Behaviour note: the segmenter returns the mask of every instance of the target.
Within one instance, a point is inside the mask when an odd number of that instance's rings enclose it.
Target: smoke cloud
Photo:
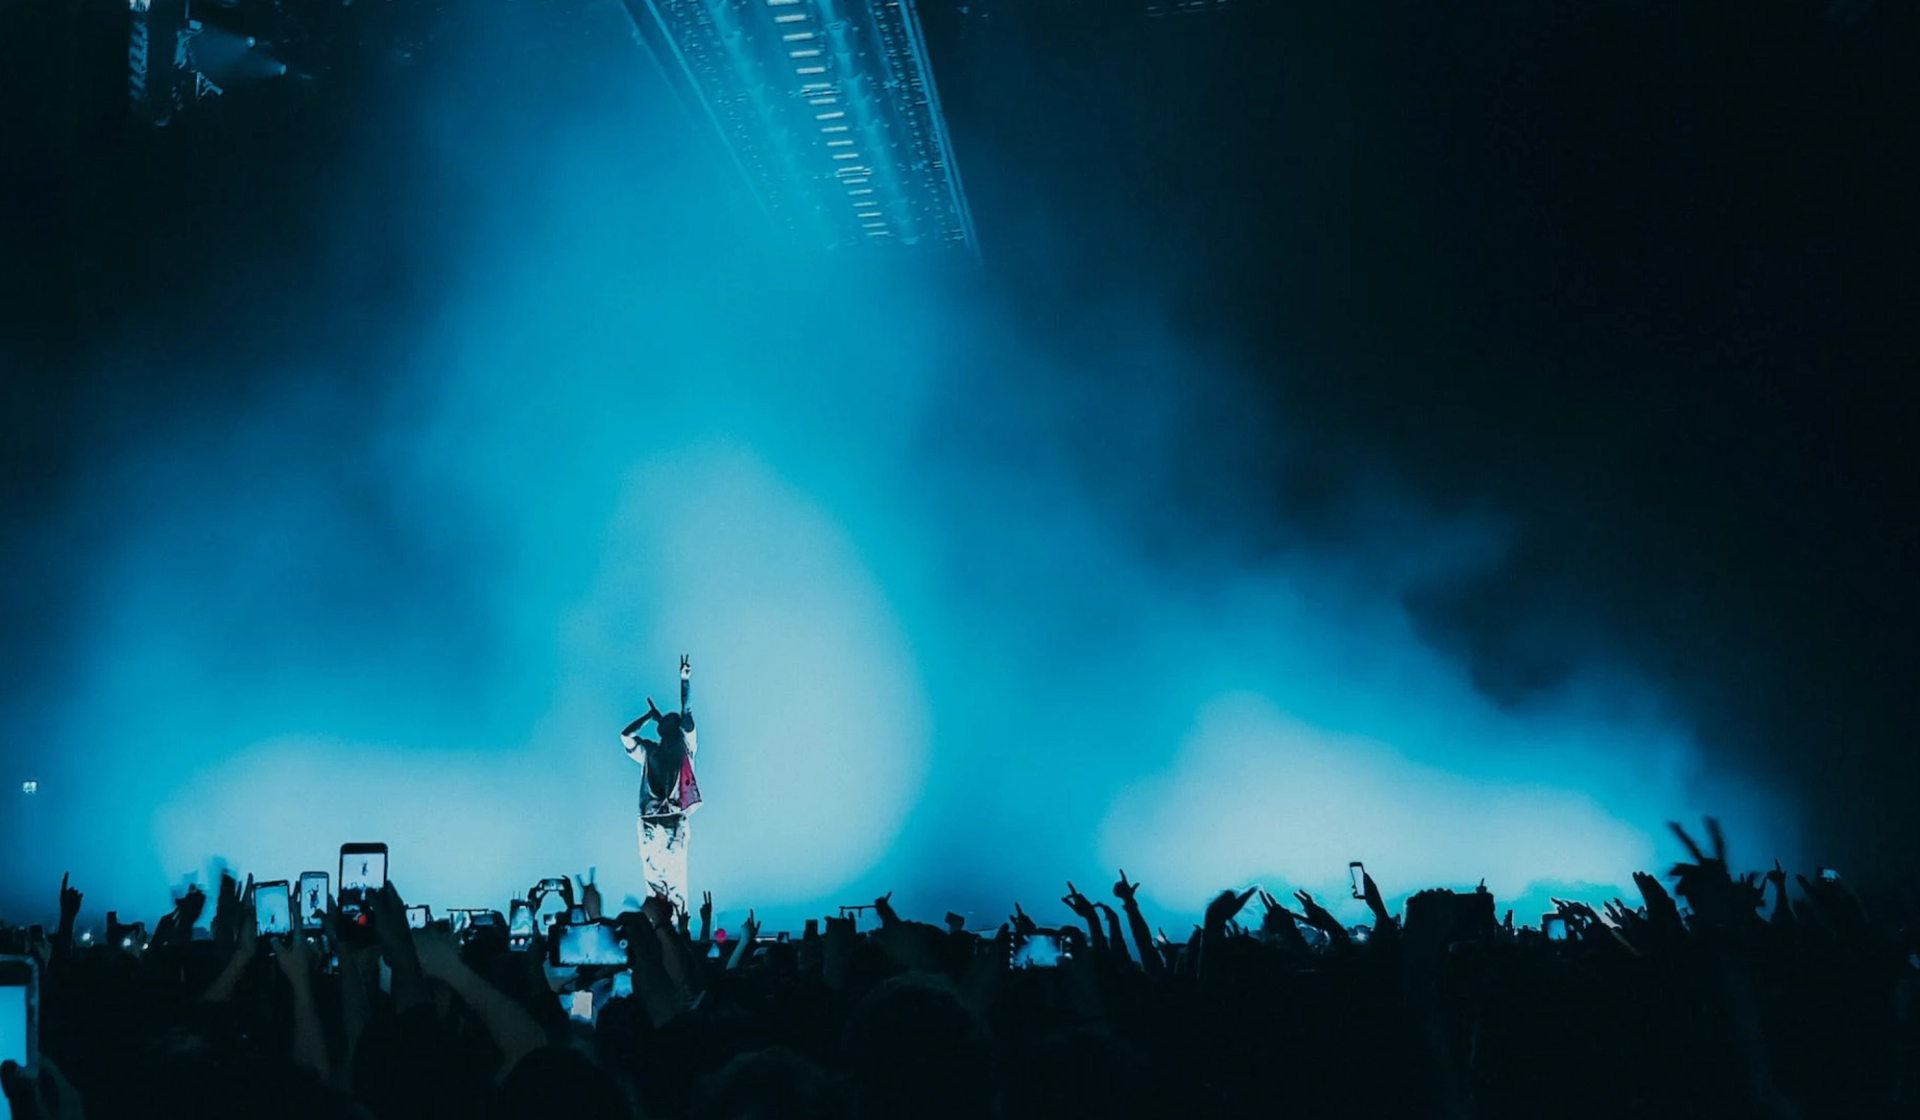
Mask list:
[[[232,392],[203,391],[104,449],[72,489],[68,518],[112,529],[81,534],[62,676],[49,696],[36,855],[16,857],[8,879],[37,889],[67,867],[93,896],[158,910],[167,888],[217,854],[265,879],[328,868],[341,841],[387,840],[399,885],[435,908],[496,905],[540,876],[595,868],[613,898],[639,890],[632,821],[638,775],[615,736],[652,696],[669,705],[678,653],[692,654],[706,805],[694,819],[693,875],[730,921],[751,904],[781,922],[897,888],[896,904],[994,925],[1015,897],[1044,915],[1070,875],[1090,892],[1123,865],[1164,913],[1194,912],[1218,888],[1252,882],[1340,891],[1348,859],[1364,859],[1388,892],[1478,882],[1533,906],[1550,890],[1623,893],[1632,871],[1659,865],[1661,822],[1719,812],[1740,851],[1794,853],[1793,807],[1703,757],[1687,723],[1625,665],[1586,665],[1520,711],[1492,702],[1463,664],[1431,645],[1406,605],[1425,589],[1501,564],[1513,537],[1500,509],[1433,509],[1385,468],[1342,472],[1314,505],[1340,534],[1275,534],[1255,551],[1222,520],[1265,518],[1271,467],[1307,456],[1313,434],[1243,389],[1232,358],[1182,326],[1153,289],[1081,301],[1064,321],[1034,315],[995,276],[793,251],[770,243],[692,151],[692,126],[649,81],[625,95],[511,86],[524,119],[470,109],[501,76],[460,69],[436,76],[386,174],[423,180],[405,222],[362,222],[365,193],[325,211],[350,273],[412,244],[432,244],[431,292],[378,313],[290,277],[285,308],[357,342],[273,351],[269,321],[229,325],[244,367]],[[200,344],[122,340],[162,376]]]

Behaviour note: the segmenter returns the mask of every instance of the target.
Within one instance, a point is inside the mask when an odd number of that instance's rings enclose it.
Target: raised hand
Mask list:
[[[190,884],[184,894],[176,900],[175,912],[179,917],[180,925],[189,929],[197,922],[205,907],[206,895],[197,884]]]
[[[1015,932],[1024,935],[1037,932],[1038,928],[1036,923],[1021,909],[1020,905],[1016,902],[1013,915],[1011,915],[1009,921]]]
[[[235,954],[250,960],[257,950],[258,934],[256,913],[250,891],[246,898],[236,905],[233,929]]]
[[[1114,896],[1122,901],[1123,905],[1130,906],[1134,904],[1139,884],[1129,882],[1125,872],[1122,868],[1119,873],[1119,878],[1112,888]]]
[[[84,1120],[84,1111],[80,1095],[44,1053],[39,1056],[37,1072],[33,1075],[11,1059],[0,1064],[0,1089],[15,1120]]]
[[[1682,923],[1677,904],[1655,877],[1643,872],[1635,872],[1633,877],[1645,903],[1648,923],[1665,933],[1679,933],[1682,929]]]
[[[673,904],[666,896],[656,894],[649,897],[641,906],[641,911],[649,920],[657,930],[665,930],[674,928],[675,916]]]
[[[1694,863],[1676,863],[1670,874],[1678,878],[1674,891],[1688,900],[1697,921],[1710,926],[1731,927],[1758,921],[1755,911],[1764,897],[1757,882],[1753,878],[1733,879],[1728,870],[1724,839],[1717,819],[1708,816],[1705,821],[1714,854],[1708,857],[1677,822],[1670,822],[1669,827],[1693,857]]]
[[[296,935],[277,946],[274,952],[274,959],[281,972],[294,985],[298,986],[309,982],[317,958],[307,939]]]
[[[1239,913],[1258,890],[1258,887],[1251,887],[1243,892],[1224,891],[1209,904],[1205,913],[1206,927],[1221,929]]]
[[[1068,880],[1069,893],[1060,900],[1077,916],[1084,920],[1097,920],[1097,913],[1092,902]]]
[[[884,895],[877,897],[872,904],[877,918],[883,926],[894,924],[900,920],[897,914],[891,906],[890,901],[892,892],[890,891]]]
[[[59,894],[60,928],[64,931],[70,931],[80,911],[83,898],[82,892],[69,885],[69,873],[63,873]]]
[[[1298,947],[1305,947],[1305,942],[1295,923],[1307,921],[1304,915],[1295,914],[1287,909],[1269,892],[1262,889],[1259,893],[1265,910],[1261,932],[1290,944],[1298,942]]]
[[[596,882],[588,877],[579,877],[580,904],[585,910],[589,920],[599,921],[603,914],[603,900]]]
[[[699,909],[699,916],[703,931],[710,929],[713,910],[711,891],[702,891],[702,904]]]
[[[1295,890],[1295,898],[1302,905],[1306,922],[1336,940],[1344,940],[1347,936],[1347,932],[1342,924],[1314,900],[1310,893],[1304,890]]]

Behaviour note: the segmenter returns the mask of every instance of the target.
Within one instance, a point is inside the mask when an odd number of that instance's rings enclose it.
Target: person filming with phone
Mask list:
[[[702,800],[692,765],[696,749],[694,721],[690,709],[690,661],[684,654],[680,661],[681,701],[679,712],[661,713],[650,696],[647,711],[620,732],[627,755],[642,767],[643,774],[639,796],[638,827],[639,851],[648,892],[668,899],[679,913],[687,912],[689,816]],[[643,738],[640,733],[649,722],[656,723],[658,739]]]

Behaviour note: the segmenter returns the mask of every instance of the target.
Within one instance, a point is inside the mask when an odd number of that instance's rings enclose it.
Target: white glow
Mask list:
[[[807,20],[807,15],[800,13],[790,13],[775,16],[775,23],[791,23]]]
[[[1102,827],[1101,858],[1149,884],[1157,904],[1195,910],[1224,885],[1260,881],[1336,890],[1349,860],[1393,852],[1391,866],[1369,864],[1384,890],[1429,885],[1473,886],[1459,881],[1464,868],[1483,875],[1496,896],[1511,898],[1539,879],[1631,885],[1631,871],[1654,866],[1656,853],[1647,831],[1614,816],[1580,789],[1469,777],[1417,762],[1384,744],[1332,734],[1299,722],[1259,695],[1233,693],[1208,704],[1164,771],[1143,777],[1115,801]]]
[[[816,120],[829,120],[841,118],[846,115],[844,110],[835,110],[816,114]]]
[[[603,532],[603,565],[559,627],[562,687],[524,745],[503,752],[296,736],[258,742],[197,774],[155,820],[156,846],[170,874],[201,868],[210,852],[279,878],[332,867],[342,837],[388,842],[396,884],[419,884],[420,901],[443,907],[504,906],[500,887],[578,868],[553,866],[555,853],[591,853],[610,899],[639,891],[632,808],[640,772],[620,749],[616,732],[650,692],[669,693],[675,649],[695,651],[700,777],[709,800],[694,818],[693,875],[719,896],[774,904],[821,899],[859,878],[885,854],[918,801],[927,766],[929,723],[911,649],[881,590],[835,518],[741,450],[678,451],[634,470]],[[662,509],[676,510],[675,533],[662,539],[656,518]],[[433,774],[432,804],[424,801],[420,775]]]
[[[814,66],[800,67],[796,69],[796,73],[802,75],[824,73],[826,69],[825,66]]]
[[[809,58],[821,56],[824,53],[822,48],[802,48],[788,51],[790,58]]]
[[[810,40],[814,38],[816,33],[812,31],[801,31],[787,33],[782,36],[783,41],[793,42]]]

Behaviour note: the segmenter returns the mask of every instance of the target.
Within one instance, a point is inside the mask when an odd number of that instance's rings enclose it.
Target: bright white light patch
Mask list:
[[[1224,886],[1263,880],[1337,891],[1349,859],[1365,859],[1385,891],[1437,885],[1463,886],[1462,871],[1484,876],[1497,897],[1512,898],[1536,880],[1582,881],[1631,886],[1631,871],[1654,866],[1655,848],[1643,830],[1614,817],[1579,791],[1472,779],[1409,760],[1384,745],[1326,733],[1292,720],[1263,697],[1237,693],[1206,708],[1167,771],[1146,777],[1117,798],[1102,827],[1102,859],[1148,884],[1157,904],[1194,912]],[[1334,912],[1359,921],[1356,903]]]

